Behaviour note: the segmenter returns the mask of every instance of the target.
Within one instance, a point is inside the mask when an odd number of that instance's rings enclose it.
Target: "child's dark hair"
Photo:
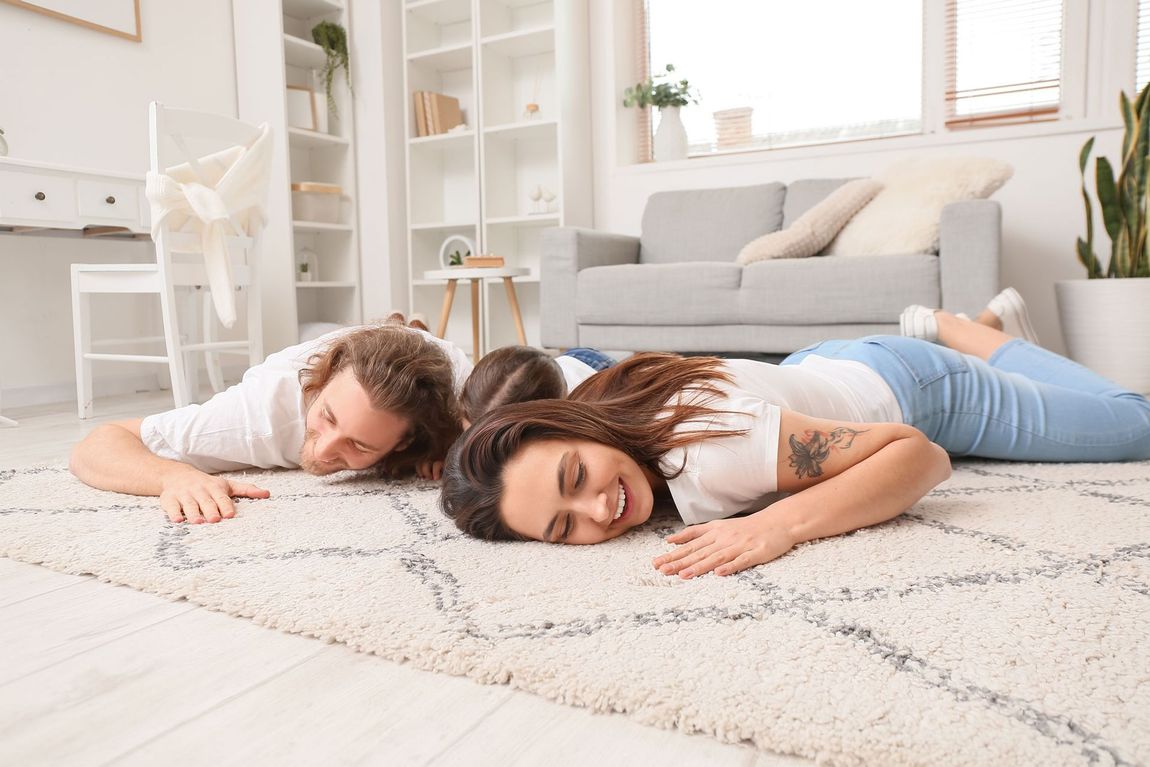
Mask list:
[[[560,367],[548,354],[537,348],[525,346],[508,346],[493,351],[481,358],[465,382],[460,399],[463,417],[469,422],[474,422],[487,412],[501,405],[544,399],[562,399],[566,394],[566,384]]]

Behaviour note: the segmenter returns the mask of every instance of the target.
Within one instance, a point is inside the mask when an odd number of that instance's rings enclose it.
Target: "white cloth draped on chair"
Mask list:
[[[146,180],[146,195],[150,204],[153,237],[157,237],[165,220],[171,232],[200,232],[205,266],[214,308],[222,325],[231,328],[236,318],[234,282],[226,239],[228,235],[252,236],[263,226],[265,219],[265,204],[272,157],[272,134],[268,124],[262,124],[258,137],[248,146],[237,146],[199,158],[193,158],[181,141],[176,140],[189,162],[168,168],[165,173],[148,172]]]

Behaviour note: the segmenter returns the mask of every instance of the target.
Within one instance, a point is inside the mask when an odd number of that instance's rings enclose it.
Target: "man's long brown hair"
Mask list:
[[[305,402],[309,405],[334,376],[348,368],[366,392],[373,408],[403,417],[409,422],[409,443],[403,450],[390,452],[375,466],[383,476],[398,477],[412,473],[418,464],[442,459],[460,431],[457,399],[455,394],[453,368],[450,359],[437,345],[418,331],[395,325],[385,325],[366,328],[338,337],[323,351],[312,356],[299,375]]]
[[[499,508],[503,492],[503,470],[521,449],[532,442],[549,439],[586,440],[617,448],[658,476],[671,480],[684,469],[662,465],[665,453],[701,440],[743,433],[739,430],[707,427],[719,412],[707,405],[721,394],[716,384],[731,381],[719,359],[648,353],[636,355],[608,370],[597,373],[574,390],[569,399],[526,402],[495,408],[471,426],[451,449],[445,462],[440,506],[461,530],[475,537],[490,540],[514,540],[520,537],[502,521]],[[694,422],[696,428],[679,428]]]

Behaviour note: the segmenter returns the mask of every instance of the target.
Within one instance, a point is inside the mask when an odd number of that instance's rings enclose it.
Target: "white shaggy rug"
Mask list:
[[[898,520],[853,535],[801,546],[783,559],[732,578],[706,577],[687,582],[657,574],[650,565],[671,520],[597,547],[481,543],[464,538],[440,515],[433,486],[340,478],[320,480],[295,472],[252,475],[274,498],[241,504],[238,518],[216,525],[168,525],[153,500],[91,491],[60,468],[0,471],[0,555],[193,602],[280,629],[328,639],[422,668],[515,686],[565,703],[629,714],[642,723],[699,732],[834,764],[1013,765],[1133,765],[1150,763],[1150,464],[1076,466],[964,463],[944,486]]]

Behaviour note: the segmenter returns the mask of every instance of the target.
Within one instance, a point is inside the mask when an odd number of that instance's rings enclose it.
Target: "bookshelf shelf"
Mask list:
[[[419,0],[415,2],[408,2],[405,7],[408,15],[428,24],[442,26],[455,25],[469,20],[471,13],[471,0]]]
[[[289,127],[288,132],[289,141],[291,145],[311,149],[333,147],[348,147],[349,140],[343,137],[299,128]]]
[[[412,64],[422,66],[437,72],[444,72],[467,69],[472,65],[473,47],[469,42],[465,44],[445,46],[409,54],[408,61]]]
[[[283,0],[283,13],[287,16],[300,19],[310,19],[327,14],[341,12],[344,8],[343,3],[336,0]]]
[[[284,33],[283,38],[284,56],[286,65],[306,69],[318,69],[324,67],[325,55],[322,48],[316,44],[291,34]]]
[[[546,25],[531,29],[514,31],[490,36],[483,39],[482,44],[487,51],[510,57],[519,57],[554,52],[555,44],[554,25]]]

